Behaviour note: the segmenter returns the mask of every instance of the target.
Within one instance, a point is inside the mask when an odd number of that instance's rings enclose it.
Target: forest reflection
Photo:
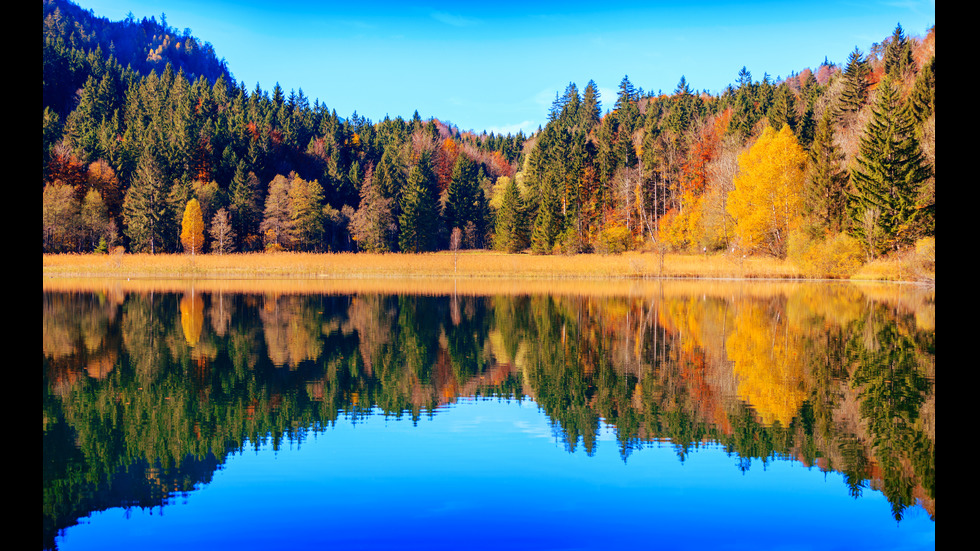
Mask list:
[[[896,520],[910,507],[921,506],[935,520],[935,293],[915,288],[804,284],[776,285],[737,283],[664,284],[621,293],[481,293],[307,292],[273,288],[238,290],[198,285],[136,289],[109,286],[43,290],[43,422],[45,547],[52,546],[56,533],[92,511],[118,506],[156,506],[207,483],[226,458],[248,446],[279,445],[370,415],[408,417],[416,423],[463,396],[532,400],[545,412],[568,452],[594,454],[602,423],[613,427],[622,460],[651,442],[670,442],[681,461],[700,446],[721,445],[744,470],[754,461],[791,460],[841,474],[855,497],[870,488],[887,496]]]

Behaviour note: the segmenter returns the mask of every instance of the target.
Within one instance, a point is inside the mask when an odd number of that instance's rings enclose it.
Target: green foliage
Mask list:
[[[432,172],[428,155],[423,155],[415,166],[411,169],[402,198],[399,222],[400,229],[398,242],[401,250],[407,252],[423,252],[433,250],[437,239],[438,215],[436,196],[436,179]]]
[[[851,180],[854,188],[849,207],[853,234],[862,241],[870,257],[911,245],[928,227],[929,208],[917,203],[921,186],[933,173],[921,150],[910,111],[901,97],[892,79],[887,76],[879,85],[872,119],[867,126],[861,139],[859,153],[851,173]]]

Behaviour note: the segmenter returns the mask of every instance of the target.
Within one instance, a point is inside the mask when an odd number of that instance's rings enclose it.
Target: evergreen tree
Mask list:
[[[840,98],[840,109],[842,113],[856,112],[861,109],[867,98],[867,77],[869,70],[867,62],[859,49],[855,48],[849,56],[848,61],[843,73],[843,88]]]
[[[130,241],[130,251],[137,252],[148,250],[151,254],[165,250],[168,234],[177,234],[172,223],[173,218],[168,198],[170,190],[150,146],[144,150],[137,167],[136,174],[127,192],[123,204],[123,218],[126,228],[125,233]]]
[[[587,132],[591,131],[600,121],[601,117],[601,110],[600,95],[597,86],[594,81],[590,80],[583,93],[582,101],[579,107],[579,126]]]
[[[926,119],[933,115],[935,111],[935,56],[932,56],[930,60],[922,68],[917,77],[909,98],[910,108],[915,119],[917,126],[921,128]]]
[[[551,253],[558,237],[564,228],[563,219],[558,194],[557,184],[554,174],[548,174],[543,183],[541,201],[530,238],[531,251],[537,254],[547,254]]]
[[[453,228],[465,229],[468,222],[482,225],[483,221],[477,219],[476,205],[478,198],[478,194],[482,194],[477,177],[477,167],[467,155],[459,154],[453,168],[450,184],[447,192],[443,215],[447,230],[451,232]]]
[[[398,243],[402,251],[415,253],[433,250],[437,233],[438,205],[436,192],[437,186],[436,179],[431,167],[428,153],[424,152],[415,166],[411,169],[401,201],[401,215],[399,219],[399,234]]]
[[[240,250],[245,251],[254,250],[259,242],[259,226],[261,219],[260,201],[257,177],[251,171],[246,174],[243,162],[238,164],[230,189],[230,206],[232,225],[234,231],[241,243]]]
[[[494,242],[495,248],[505,250],[512,253],[519,252],[528,246],[527,227],[523,202],[516,182],[512,178],[507,185],[501,206],[497,213],[496,220]]]
[[[885,48],[884,57],[884,67],[885,73],[897,79],[901,79],[905,72],[911,70],[914,66],[914,64],[911,40],[906,37],[900,23],[894,31]]]
[[[834,140],[833,111],[827,108],[817,128],[813,144],[808,153],[808,171],[805,189],[805,209],[818,220],[820,224],[836,234],[844,229],[848,191],[848,175],[844,168],[845,156]]]
[[[859,152],[851,176],[854,192],[850,199],[850,214],[854,235],[862,240],[871,257],[908,245],[924,230],[931,207],[917,204],[920,186],[932,175],[932,167],[926,162],[918,141],[911,112],[901,98],[892,78],[887,75],[879,85],[872,118],[861,137]]]

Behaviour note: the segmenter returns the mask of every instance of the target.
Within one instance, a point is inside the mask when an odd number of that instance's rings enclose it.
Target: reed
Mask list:
[[[633,252],[617,255],[546,255],[512,254],[483,250],[460,252],[456,266],[452,252],[425,253],[421,254],[325,253],[320,254],[287,252],[218,255],[150,254],[95,255],[91,254],[43,255],[43,276],[48,277],[97,277],[216,278],[342,278],[501,278],[540,279],[589,278],[600,279],[616,278],[635,279],[672,277],[681,278],[801,278],[800,271],[788,261],[766,257],[736,258],[724,255],[692,255]]]

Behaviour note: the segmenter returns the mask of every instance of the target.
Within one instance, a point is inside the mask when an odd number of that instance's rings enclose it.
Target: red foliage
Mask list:
[[[59,180],[73,188],[77,199],[81,202],[88,190],[87,168],[66,149],[62,150],[55,148],[48,164],[47,177],[47,181],[51,182]]]

